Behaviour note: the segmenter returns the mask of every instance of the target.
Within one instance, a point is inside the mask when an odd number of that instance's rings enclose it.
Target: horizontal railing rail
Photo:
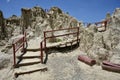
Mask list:
[[[67,36],[68,35],[77,34],[77,32],[73,32],[75,33],[69,33],[61,35],[54,36],[48,37],[46,37],[46,39],[56,37]]]
[[[77,27],[72,27],[74,28],[70,28],[60,29],[55,30],[43,31],[47,33],[48,32],[52,32],[59,31],[68,30],[72,29],[70,30],[77,29],[79,28]]]
[[[44,38],[40,43],[40,54],[41,58],[40,56],[42,64],[43,62],[43,49],[46,53],[47,51],[46,40],[50,38],[60,37],[63,36],[72,35],[76,34],[77,36],[76,35],[77,39],[76,40],[72,40],[74,41],[72,42],[77,41],[77,44],[80,40],[79,39],[79,27],[73,27],[75,28],[70,28],[60,29],[56,30],[44,31]],[[76,32],[72,31],[74,32],[65,33],[52,36],[54,35],[52,35],[47,37],[46,34],[50,32],[63,31],[64,30],[77,30]],[[47,53],[46,55],[48,55]],[[70,43],[70,42],[69,41],[69,43]],[[46,57],[46,59],[47,59],[47,58]]]

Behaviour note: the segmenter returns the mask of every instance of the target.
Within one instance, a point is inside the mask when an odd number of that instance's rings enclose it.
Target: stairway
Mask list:
[[[24,53],[19,53],[17,56],[17,63],[16,67],[18,67],[14,69],[15,77],[18,77],[20,74],[22,77],[23,74],[27,74],[26,75],[30,73],[42,71],[47,71],[47,69],[45,65],[43,64],[41,64],[41,55],[40,57],[41,54],[39,49],[36,51],[32,50],[34,51],[30,50],[32,51],[27,51],[27,52],[23,54]],[[37,41],[36,43],[37,44],[33,45],[33,42],[36,42],[34,41],[30,41],[28,47],[29,45],[29,49],[30,48],[36,49],[34,47],[35,45],[38,46],[38,45]]]
[[[48,54],[47,52],[45,56],[42,54],[44,54],[44,50],[43,52],[44,49],[46,53],[50,47],[50,49],[57,48],[57,49],[60,48],[65,49],[66,47],[70,47],[72,50],[72,47],[76,45],[79,46],[79,27],[75,27],[77,28],[74,28],[55,30],[54,31],[59,31],[72,29],[76,29],[77,31],[78,32],[74,32],[57,35],[53,37],[59,37],[63,36],[72,35],[76,34],[77,35],[76,38],[67,40],[67,41],[58,42],[54,43],[50,44],[52,43],[47,43],[46,45],[47,39],[48,39],[54,36],[50,36],[48,36],[47,38],[46,33],[51,32],[53,32],[53,29],[52,31],[45,31],[44,33],[44,37],[43,42],[40,37],[33,39],[28,42],[28,46],[26,50],[26,53],[22,54],[21,52],[21,55],[17,56],[18,60],[17,65],[16,62],[16,52],[21,46],[23,49],[23,53],[25,48],[25,43],[24,45],[25,41],[27,46],[26,34],[18,41],[14,44],[13,45],[14,62],[14,66],[15,66],[19,67],[15,69],[15,77],[18,77],[19,75],[26,74],[38,71],[47,71],[47,68],[45,67],[46,66],[40,63],[43,63],[43,59],[45,64],[46,63],[48,59]],[[20,40],[22,45],[18,46],[20,47],[18,49],[16,45]],[[17,48],[17,50],[15,49]],[[43,68],[44,67],[46,68]]]
[[[41,62],[40,59],[40,51],[38,52],[39,51],[35,52],[27,52],[23,55],[21,56],[17,56],[17,57],[19,61],[17,62],[20,63],[16,65],[20,66],[29,65],[36,64]]]

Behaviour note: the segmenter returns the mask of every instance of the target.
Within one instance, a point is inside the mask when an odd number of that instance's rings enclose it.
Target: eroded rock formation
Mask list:
[[[119,51],[120,49],[120,45],[119,47],[120,41],[120,32],[119,34],[120,30],[120,9],[118,8],[117,8],[114,13],[114,14],[110,16],[110,14],[107,14],[107,20],[109,17],[109,21],[107,25],[107,30],[103,32],[98,32],[96,31],[96,27],[95,25],[91,25],[90,27],[82,29],[80,36],[81,34],[81,38],[80,49],[84,51],[91,57],[96,59],[98,64],[102,63],[101,62],[101,61],[106,60],[108,60],[119,63],[120,61],[120,59],[118,58],[118,59],[116,58],[115,60],[115,55],[116,55],[118,56],[116,57],[120,57]],[[114,61],[113,59],[114,57]]]
[[[30,37],[32,37],[37,36],[35,37],[41,36],[43,35],[43,31],[47,30],[51,30],[63,28],[76,27],[80,26],[80,22],[79,22],[74,18],[63,12],[60,8],[56,7],[52,7],[51,9],[47,11],[38,6],[36,6],[30,9],[22,8],[22,23],[25,28],[28,29],[27,32]],[[51,35],[53,34],[48,34]]]
[[[5,39],[5,38],[7,35],[5,27],[4,18],[2,11],[0,11],[0,39]]]
[[[29,25],[30,27],[31,23],[31,18],[30,20],[31,16],[31,9],[26,8],[22,8],[21,10],[22,14],[22,15],[21,19],[22,17],[21,21],[21,25],[23,28],[24,30],[24,28],[27,29]]]
[[[12,15],[10,18],[6,19],[5,23],[6,22],[5,24],[8,25],[13,25],[17,26],[20,25],[20,18],[15,15]]]

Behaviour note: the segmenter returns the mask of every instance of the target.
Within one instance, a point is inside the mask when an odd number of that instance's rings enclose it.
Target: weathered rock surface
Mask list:
[[[5,38],[7,35],[5,25],[4,21],[4,17],[2,11],[0,9],[0,41],[1,39],[5,39]]]
[[[120,21],[120,9],[118,8],[117,8],[114,13],[111,17],[110,17],[108,14],[107,19],[108,17],[109,16],[109,21],[107,25],[107,30],[103,32],[97,32],[95,28],[95,26],[91,25],[90,27],[82,29],[80,36],[81,40],[80,46],[81,50],[85,51],[89,56],[96,59],[99,65],[102,62],[100,61],[106,60],[108,60],[112,61],[114,62],[115,60],[114,61],[113,60],[114,56],[119,54],[119,51],[118,51],[120,48],[119,44],[120,42],[120,23],[119,25]],[[119,59],[117,58],[116,57],[116,62],[118,60],[119,63]],[[91,28],[92,27],[94,28]]]
[[[28,35],[32,37],[30,38],[34,37],[38,37],[39,36],[43,37],[43,31],[50,30],[65,28],[75,27],[79,27],[80,26],[80,22],[79,22],[74,18],[63,12],[60,8],[56,7],[53,7],[49,10],[47,12],[40,7],[36,6],[30,9],[24,8],[22,8],[22,17],[23,21],[22,19],[22,24],[26,29]],[[49,34],[47,35],[53,35],[51,34],[53,33]],[[55,34],[57,34],[56,32]],[[32,31],[29,31],[30,30]]]
[[[13,15],[9,18],[5,19],[5,24],[8,25],[20,25],[20,19],[22,18],[15,16],[17,15]]]

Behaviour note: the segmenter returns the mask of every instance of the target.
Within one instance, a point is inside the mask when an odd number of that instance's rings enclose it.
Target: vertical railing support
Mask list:
[[[79,28],[78,26],[77,37],[77,41],[79,44]]]
[[[41,63],[43,63],[43,50],[42,41],[40,44],[40,55]]]
[[[106,32],[107,22],[108,21],[104,21],[105,29]]]
[[[23,38],[23,42],[22,40],[23,44],[23,53],[25,53],[25,35]]]
[[[14,63],[13,65],[15,68],[16,64],[16,56],[15,51],[16,53],[15,48],[15,44],[12,44],[13,48],[13,57]]]
[[[46,53],[46,32],[44,32],[44,47]]]

